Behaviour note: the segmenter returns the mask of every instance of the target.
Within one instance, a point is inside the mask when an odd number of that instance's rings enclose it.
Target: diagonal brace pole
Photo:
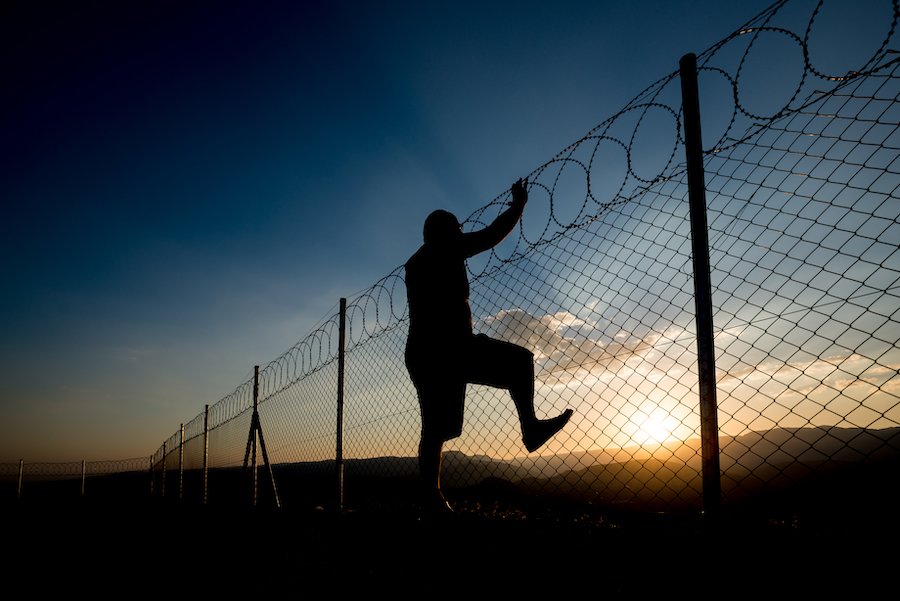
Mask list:
[[[272,488],[275,503],[277,508],[281,506],[273,471],[269,460],[258,410],[259,396],[259,366],[254,367],[254,385],[253,410],[249,435],[244,460],[245,471],[252,454],[252,502],[255,507],[257,503],[257,437]]]

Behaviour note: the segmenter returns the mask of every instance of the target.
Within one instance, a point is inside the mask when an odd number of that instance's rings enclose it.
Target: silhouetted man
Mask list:
[[[553,419],[541,420],[536,418],[533,405],[534,385],[534,360],[532,351],[508,342],[473,334],[466,260],[497,245],[510,233],[520,218],[527,200],[527,181],[518,180],[511,188],[512,202],[488,227],[464,234],[455,215],[443,210],[433,211],[424,223],[424,243],[405,265],[410,323],[405,359],[410,376],[417,390],[422,418],[419,464],[426,509],[439,512],[452,512],[441,491],[440,478],[443,443],[461,435],[463,422],[466,385],[470,383],[508,389],[519,415],[523,442],[529,452],[540,448],[567,423],[572,414],[571,408]]]

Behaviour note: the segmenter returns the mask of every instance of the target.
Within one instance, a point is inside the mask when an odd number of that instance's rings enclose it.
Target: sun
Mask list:
[[[665,412],[660,410],[656,410],[646,415],[641,420],[634,422],[638,429],[632,436],[633,440],[639,444],[659,444],[670,441],[675,439],[674,431],[678,428],[679,423],[677,419]]]

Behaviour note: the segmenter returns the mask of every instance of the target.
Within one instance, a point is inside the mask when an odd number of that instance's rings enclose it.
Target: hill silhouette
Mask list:
[[[102,594],[140,585],[144,592],[318,594],[328,590],[420,594],[435,582],[459,579],[483,593],[533,593],[547,582],[530,580],[536,574],[564,574],[563,593],[587,589],[616,598],[673,593],[683,586],[717,586],[747,593],[866,593],[888,569],[889,555],[878,550],[894,544],[900,531],[895,509],[899,430],[809,428],[755,433],[722,441],[723,495],[727,501],[722,517],[713,524],[698,511],[700,484],[696,442],[661,445],[654,449],[606,451],[542,458],[532,464],[448,452],[447,467],[454,484],[447,492],[457,511],[448,521],[423,521],[411,505],[417,474],[415,457],[388,457],[348,460],[345,467],[345,509],[335,512],[333,461],[274,466],[282,507],[275,510],[262,480],[258,507],[248,507],[245,476],[240,469],[211,470],[209,505],[194,502],[198,484],[186,474],[183,500],[136,495],[147,488],[147,474],[108,475],[89,483],[89,491],[106,491],[109,496],[75,497],[71,482],[46,482],[47,488],[30,486],[27,497],[3,505],[8,519],[3,564],[10,575],[44,568],[55,577],[29,585],[46,592],[65,592],[85,574],[93,574],[92,589]],[[258,569],[235,569],[251,556]],[[832,564],[843,575],[837,582],[826,573]]]
[[[900,466],[900,428],[873,430],[849,428],[801,428],[772,430],[719,439],[723,508],[759,519],[796,520],[798,515],[817,519],[835,509],[848,520],[871,516],[895,520],[887,501],[893,498],[893,477]],[[445,453],[443,482],[448,495],[459,504],[482,511],[490,505],[500,513],[517,514],[525,504],[534,512],[543,504],[583,515],[585,508],[601,517],[611,512],[694,513],[702,511],[702,484],[699,439],[647,447],[604,450],[524,459],[500,460],[452,451]],[[351,510],[393,512],[413,511],[417,471],[416,457],[377,457],[345,460],[344,503]],[[335,504],[334,461],[276,465],[275,474],[283,500],[300,506],[328,508]]]
[[[698,439],[649,446],[502,460],[450,451],[445,454],[443,482],[448,495],[464,505],[506,507],[513,514],[526,502],[533,512],[541,504],[570,505],[576,513],[587,507],[594,512],[697,512],[702,510],[701,458]],[[893,514],[885,502],[893,497],[893,477],[900,465],[900,428],[869,430],[853,428],[782,428],[719,439],[723,507],[762,516],[816,515],[838,506],[841,513],[858,515]],[[343,502],[347,510],[412,513],[418,472],[417,458],[389,456],[345,460]],[[334,460],[273,465],[280,501],[286,506],[303,510],[332,509],[338,504]],[[86,496],[95,502],[128,504],[149,494],[147,473],[127,473],[90,477]],[[208,503],[235,506],[248,504],[246,470],[236,467],[210,470]],[[25,500],[31,503],[61,504],[77,499],[80,481],[58,479],[26,483]],[[199,504],[203,492],[199,470],[187,470],[184,475],[182,503]],[[268,480],[262,473],[259,479],[259,505],[273,503]],[[179,487],[177,469],[167,472],[167,498],[175,497]],[[3,500],[13,501],[13,484],[4,487]]]

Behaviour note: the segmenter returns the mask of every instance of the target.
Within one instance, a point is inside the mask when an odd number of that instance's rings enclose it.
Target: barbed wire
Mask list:
[[[548,413],[590,394],[608,402],[606,407],[586,409],[585,422],[562,446],[568,451],[643,444],[654,437],[633,422],[655,416],[666,403],[659,439],[686,439],[698,433],[692,396],[695,365],[688,219],[685,210],[686,191],[679,74],[674,71],[651,84],[620,110],[528,174],[529,204],[515,235],[482,257],[468,261],[478,328],[535,350],[540,407]],[[704,116],[715,113],[721,125],[704,144],[709,181],[713,268],[726,274],[715,276],[717,347],[724,360],[718,378],[721,385],[751,376],[779,355],[777,348],[748,345],[754,358],[736,352],[735,331],[770,330],[789,321],[793,329],[811,314],[845,311],[848,306],[875,307],[896,297],[891,279],[897,258],[890,256],[870,265],[890,281],[878,292],[858,287],[842,297],[784,299],[780,312],[769,312],[759,296],[759,273],[777,252],[756,243],[761,256],[737,288],[730,283],[738,277],[731,263],[747,255],[743,240],[748,221],[754,223],[755,199],[733,194],[735,183],[783,193],[771,174],[793,173],[793,165],[755,161],[769,180],[720,167],[736,161],[750,165],[740,154],[748,148],[776,147],[766,137],[808,114],[820,115],[824,100],[839,97],[855,85],[878,77],[893,82],[892,44],[899,12],[897,1],[888,2],[883,36],[873,52],[842,74],[819,62],[810,48],[828,9],[825,2],[810,3],[779,1],[697,56],[701,89],[719,90],[731,107],[704,105]],[[408,319],[402,265],[371,286],[349,297],[346,306],[348,371],[361,373],[356,417],[348,410],[348,432],[364,431],[369,447],[356,452],[375,456],[387,445],[374,442],[378,427],[386,432],[380,436],[400,442],[394,452],[413,456],[417,435],[417,405],[401,359]],[[331,376],[338,353],[339,314],[333,313],[293,348],[261,369],[262,399],[279,431],[289,428],[296,403],[331,405],[335,390]],[[768,60],[776,39],[794,46],[801,73],[779,87],[780,102],[764,111],[754,107],[753,71]],[[468,402],[476,409],[466,415],[493,433],[512,430],[513,416],[496,393],[475,387]],[[287,456],[312,440],[326,440],[336,426],[333,417],[320,409],[315,434],[277,436],[276,453]],[[515,433],[492,444],[483,435],[459,439],[459,449],[501,457],[516,455]],[[462,220],[469,232],[487,225],[511,200],[507,189]],[[745,409],[737,408],[722,430],[741,426],[733,435],[746,434],[756,421],[739,419]],[[879,416],[897,425],[896,395],[883,385],[877,392],[892,399]],[[607,380],[604,390],[585,392],[585,381]],[[238,416],[251,405],[244,394],[229,415]],[[763,229],[790,240],[773,218]],[[883,232],[858,235],[880,245],[887,241]],[[894,320],[889,310],[873,307],[872,313]],[[867,141],[838,135],[834,139],[867,145]],[[835,282],[817,288],[818,281],[806,287],[827,292]],[[735,404],[731,390],[719,407]],[[797,361],[782,361],[780,369],[803,364]],[[881,368],[897,370],[892,361],[882,361]],[[896,348],[896,335],[881,342]],[[659,139],[668,123],[669,142]],[[897,119],[882,119],[887,126],[896,127]],[[834,224],[834,231],[858,232]],[[792,30],[779,19],[800,24]],[[634,373],[643,373],[644,380],[635,384]],[[815,267],[833,274],[831,265]],[[862,211],[849,205],[844,214]],[[808,8],[805,22],[796,16]],[[811,133],[797,129],[798,139]],[[320,444],[325,459],[331,450]],[[780,404],[776,394],[766,402]]]
[[[871,458],[900,450],[900,205],[896,202],[900,175],[900,65],[894,48],[900,1],[860,6],[817,0],[780,0],[697,56],[709,222],[721,455],[726,498],[732,501],[791,475],[810,456]],[[540,456],[524,455],[514,412],[502,391],[471,385],[467,396],[465,433],[452,442],[449,481],[460,486],[499,473],[546,494],[575,494],[606,503],[640,502],[652,507],[696,506],[699,502],[699,428],[691,241],[679,72],[655,80],[618,111],[528,173],[529,204],[514,233],[494,249],[468,261],[475,329],[529,348],[536,357],[536,412],[549,415],[574,406],[577,418]],[[346,299],[346,456],[354,459],[415,457],[419,433],[418,403],[403,361],[408,319],[403,265]],[[334,308],[298,343],[260,369],[259,405],[271,454],[279,465],[334,461],[340,316]],[[253,375],[191,422],[151,456],[151,464],[166,467],[167,457],[188,442],[196,466],[204,424],[210,429],[210,464],[217,468],[241,465],[253,399]],[[505,190],[461,220],[467,232],[486,226],[509,204],[510,192]],[[879,33],[861,40],[847,34],[848,13],[874,31]]]

